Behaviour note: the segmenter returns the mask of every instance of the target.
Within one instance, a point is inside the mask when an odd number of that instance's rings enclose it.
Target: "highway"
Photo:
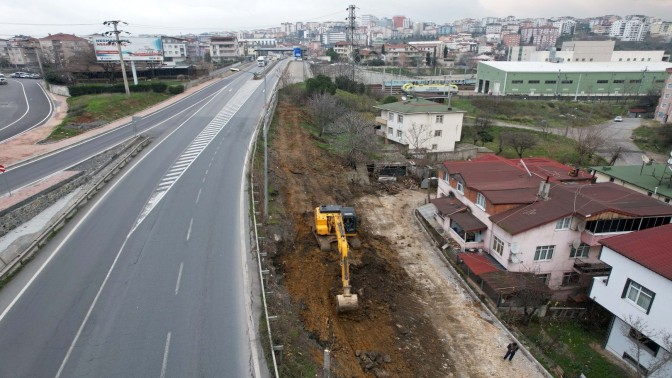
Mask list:
[[[267,376],[254,323],[259,316],[253,313],[251,282],[255,273],[249,252],[246,161],[265,98],[263,80],[251,80],[252,75],[241,72],[139,122],[138,130],[154,140],[142,153],[52,240],[35,262],[40,265],[23,271],[0,294],[0,356],[0,377],[108,377]],[[11,173],[21,172],[29,182],[34,169],[47,174],[132,135],[136,131],[127,126],[48,157],[14,168]],[[272,88],[278,76],[272,73],[267,76],[267,87]]]
[[[41,125],[48,120],[53,111],[53,105],[50,99],[40,84],[41,80],[29,79],[16,79],[7,77],[7,85],[0,86],[0,142],[4,141]]]

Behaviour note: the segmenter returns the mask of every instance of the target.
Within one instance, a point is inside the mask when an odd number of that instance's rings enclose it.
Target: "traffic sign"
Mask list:
[[[0,173],[4,173],[5,172],[5,168],[4,165],[0,165]]]

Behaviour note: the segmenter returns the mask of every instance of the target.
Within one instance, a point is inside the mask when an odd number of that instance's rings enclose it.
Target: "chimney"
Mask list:
[[[550,188],[549,178],[548,175],[546,181],[540,183],[538,194],[538,198],[545,200],[548,200],[549,196]]]

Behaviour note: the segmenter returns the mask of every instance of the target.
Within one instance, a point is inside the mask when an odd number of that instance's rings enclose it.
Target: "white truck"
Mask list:
[[[258,66],[263,67],[267,65],[267,57],[265,56],[260,56],[257,58],[257,62]]]

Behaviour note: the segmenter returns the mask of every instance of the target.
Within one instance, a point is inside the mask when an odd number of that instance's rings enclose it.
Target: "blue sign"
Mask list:
[[[301,58],[302,56],[302,51],[301,47],[295,47],[293,51],[293,56],[296,58]]]

